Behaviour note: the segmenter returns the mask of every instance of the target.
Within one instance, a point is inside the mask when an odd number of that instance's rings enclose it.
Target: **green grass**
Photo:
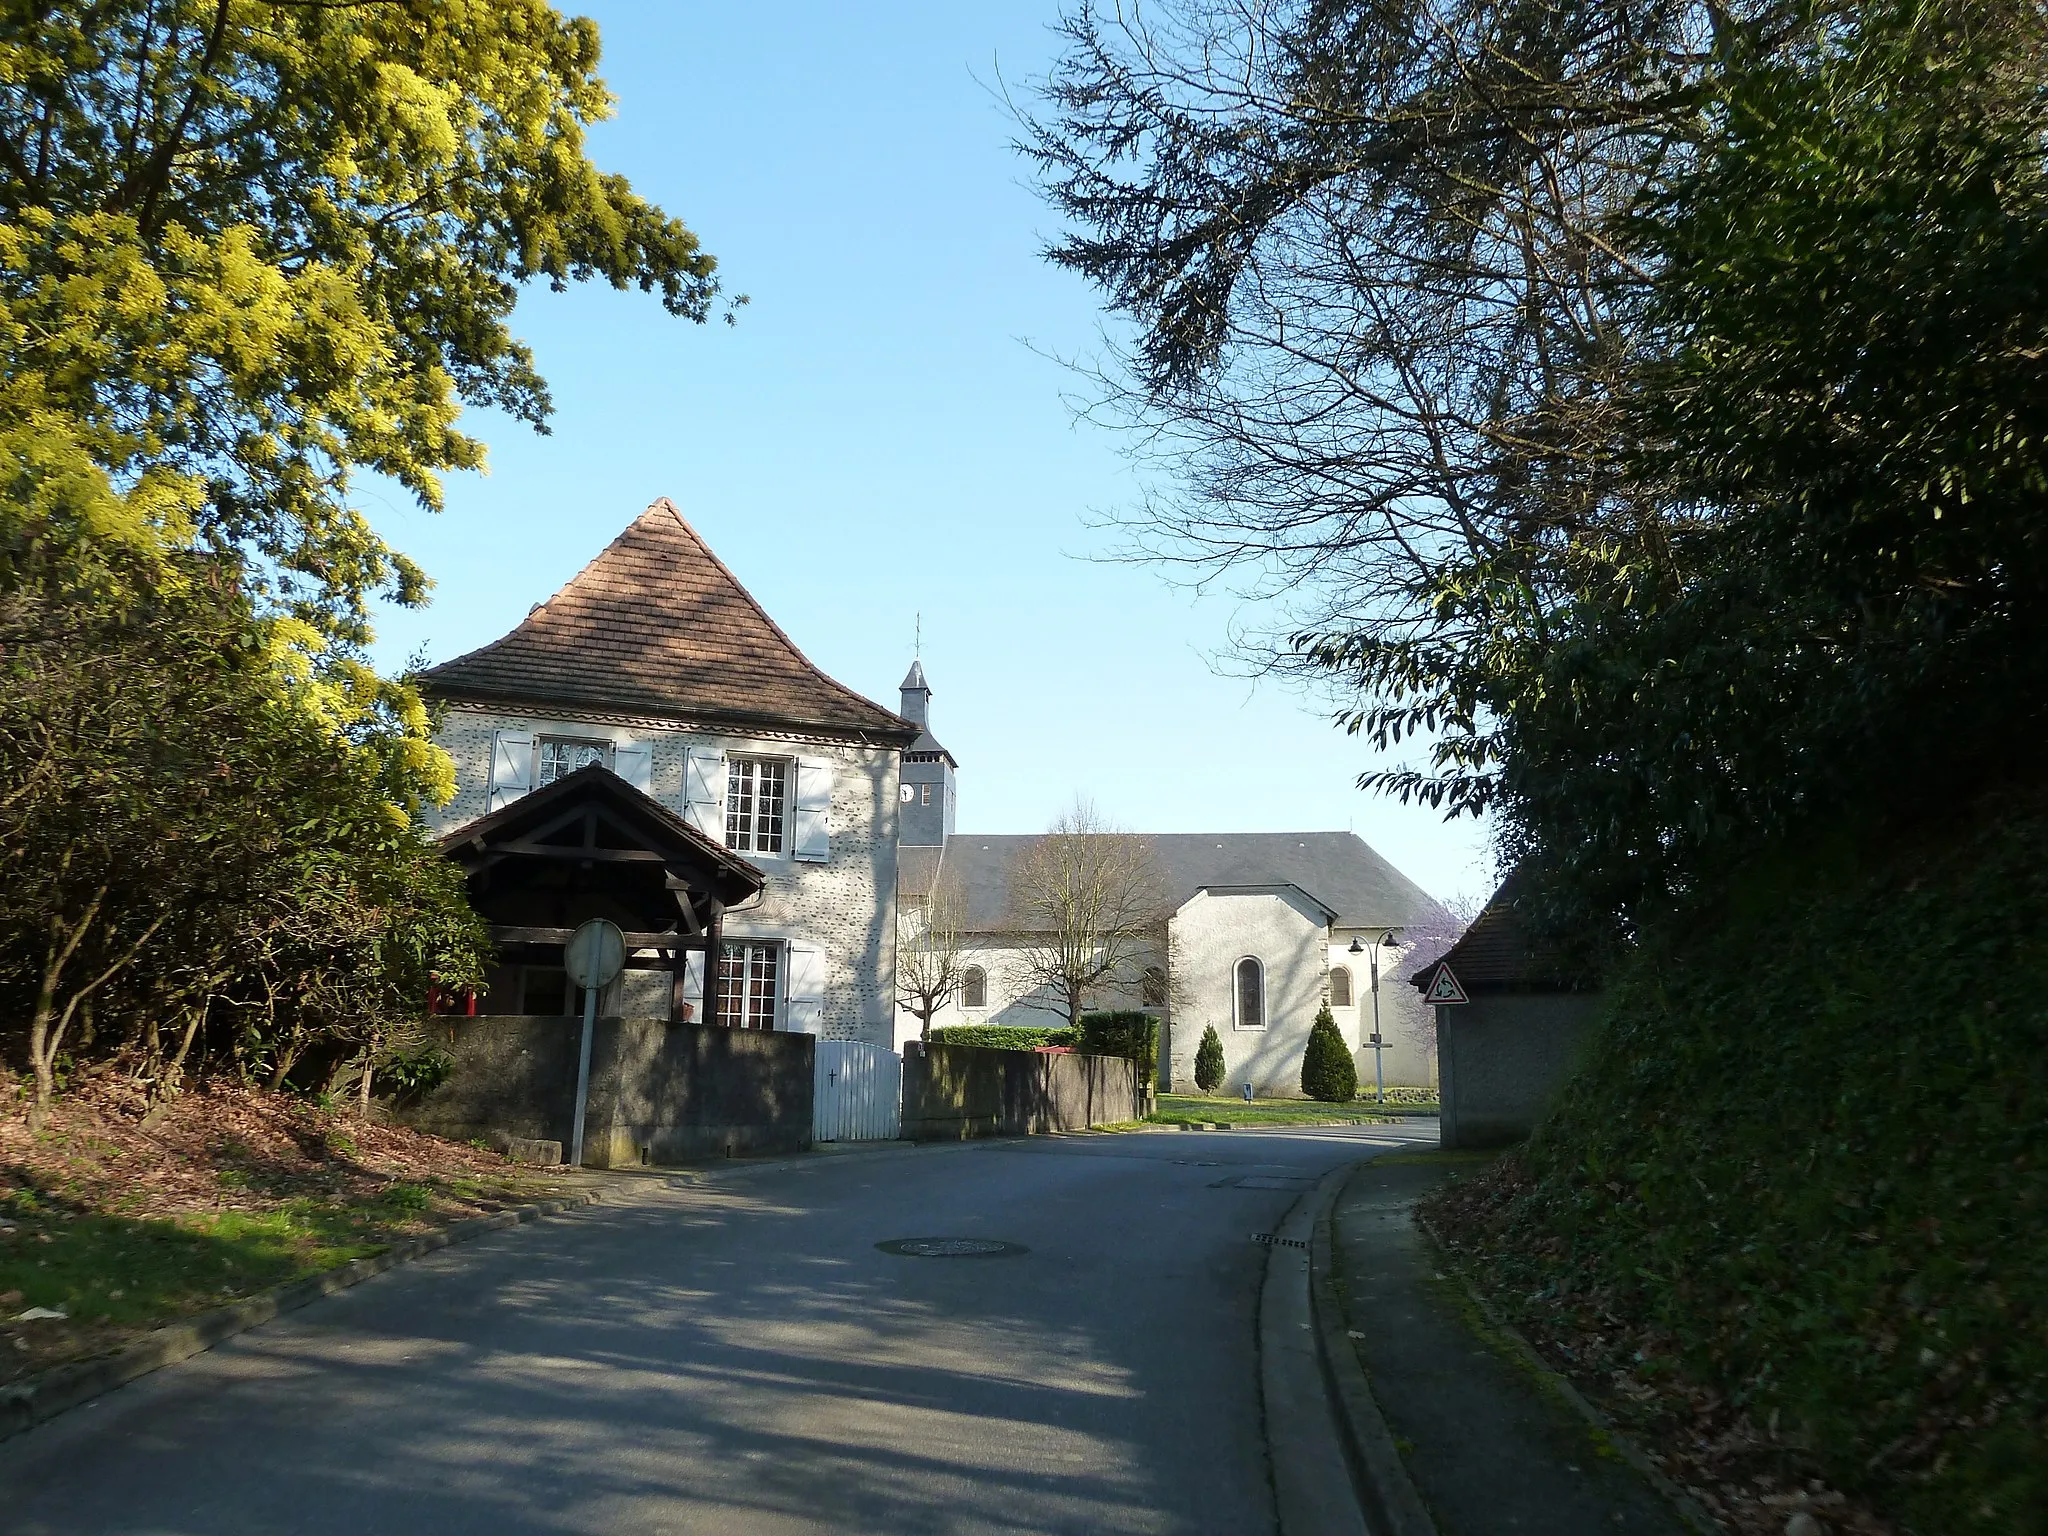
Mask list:
[[[1915,841],[1865,836],[1750,869],[1715,921],[1646,942],[1611,982],[1608,1027],[1552,1117],[1523,1151],[1440,1196],[1438,1224],[1504,1307],[1534,1328],[1591,1342],[1590,1376],[1678,1373],[1779,1434],[1783,1455],[1925,1536],[2006,1536],[2048,1530],[2048,965],[2048,804],[2001,805],[1975,823]]]
[[[1303,1100],[1265,1099],[1247,1101],[1219,1096],[1160,1094],[1151,1121],[1170,1124],[1194,1120],[1245,1126],[1386,1123],[1404,1107],[1390,1104],[1383,1111],[1369,1101],[1345,1105]]]
[[[17,1231],[0,1242],[0,1293],[19,1291],[23,1306],[62,1309],[74,1324],[106,1323],[121,1327],[147,1326],[382,1251],[394,1212],[330,1207],[307,1201],[269,1212],[222,1212],[179,1219],[135,1219],[95,1213],[62,1216],[18,1195],[0,1217]]]

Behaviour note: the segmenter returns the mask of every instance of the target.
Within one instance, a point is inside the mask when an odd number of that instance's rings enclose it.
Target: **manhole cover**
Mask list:
[[[995,1239],[950,1237],[924,1237],[884,1241],[876,1245],[881,1251],[902,1256],[937,1258],[996,1257],[1023,1255],[1029,1251],[1023,1245]]]

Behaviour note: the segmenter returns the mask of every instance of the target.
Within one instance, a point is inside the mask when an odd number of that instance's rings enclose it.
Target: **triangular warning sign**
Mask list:
[[[1440,963],[1425,995],[1425,1001],[1430,1004],[1465,1004],[1468,1000],[1467,995],[1447,963]]]

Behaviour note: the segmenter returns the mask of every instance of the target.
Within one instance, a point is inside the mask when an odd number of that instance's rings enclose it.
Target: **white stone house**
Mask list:
[[[903,758],[919,728],[827,676],[809,661],[665,498],[652,504],[600,555],[502,639],[426,671],[423,688],[444,713],[437,740],[455,759],[458,792],[439,815],[443,835],[579,768],[597,762],[757,868],[765,878],[759,899],[724,912],[717,1012],[724,1023],[890,1045],[893,1025],[898,823]],[[574,1003],[557,955],[507,953],[483,1006],[505,1013],[567,1012]],[[607,1011],[672,1017],[703,1016],[703,966],[694,957],[674,998],[661,971],[628,971],[605,1004]],[[564,928],[593,913],[555,913]]]
[[[1149,838],[1168,886],[1171,914],[1157,951],[1121,986],[1085,1000],[1091,1008],[1146,1008],[1162,1017],[1162,1086],[1192,1092],[1195,1052],[1207,1026],[1216,1028],[1225,1059],[1224,1091],[1239,1093],[1248,1081],[1259,1095],[1298,1095],[1306,1039],[1317,1010],[1325,1001],[1354,1054],[1366,1092],[1375,1083],[1375,1057],[1389,1087],[1435,1085],[1434,1023],[1405,979],[1406,947],[1412,934],[1442,935],[1452,924],[1441,906],[1349,831],[1265,834],[1158,834]],[[958,834],[948,826],[925,846],[904,848],[899,866],[900,893],[912,911],[943,878],[964,906],[963,982],[932,1020],[933,1027],[979,1023],[1055,1026],[1065,1021],[1020,972],[1025,937],[1017,931],[1010,882],[1014,864],[1034,840],[1031,836]],[[902,713],[918,722],[931,749],[928,685],[920,668],[907,680]],[[953,761],[947,754],[933,759],[932,775],[949,807],[954,800]],[[916,1037],[921,1022],[905,1008],[897,1016],[896,1042]]]

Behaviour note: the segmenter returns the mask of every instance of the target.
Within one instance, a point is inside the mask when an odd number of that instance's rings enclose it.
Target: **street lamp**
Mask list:
[[[1378,953],[1382,947],[1390,951],[1397,950],[1398,946],[1392,931],[1388,929],[1369,951],[1361,937],[1354,936],[1348,950],[1351,955],[1369,954],[1370,966],[1370,982],[1373,1006],[1373,1026],[1370,1043],[1375,1055],[1376,1098],[1379,1103],[1384,1104],[1383,1052],[1386,1047],[1381,1034],[1379,1010],[1379,970]]]

